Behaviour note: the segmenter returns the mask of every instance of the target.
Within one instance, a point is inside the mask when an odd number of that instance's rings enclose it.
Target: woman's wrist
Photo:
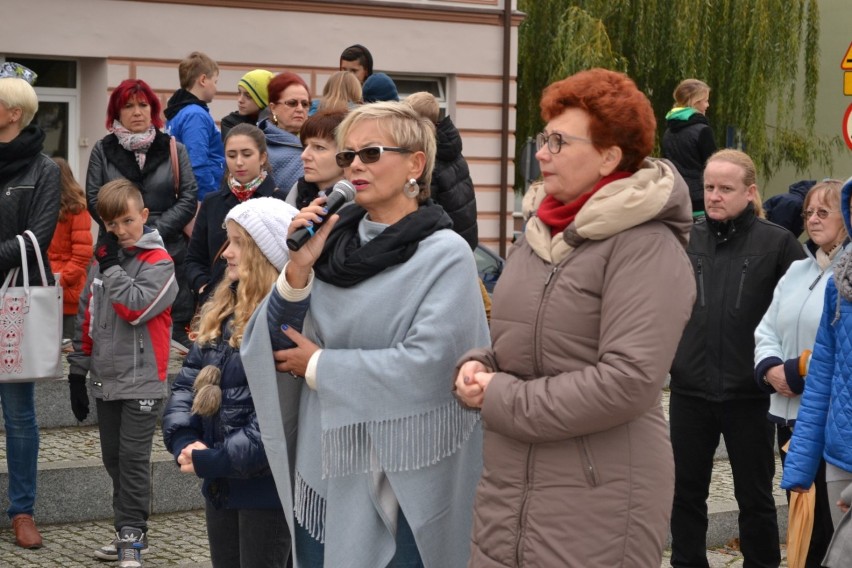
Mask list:
[[[285,277],[288,284],[295,289],[302,289],[306,287],[310,279],[310,276],[312,272],[312,267],[304,267],[296,265],[290,260],[285,267]]]

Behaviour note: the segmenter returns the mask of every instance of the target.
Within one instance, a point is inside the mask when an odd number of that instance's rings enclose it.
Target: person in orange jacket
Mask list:
[[[74,334],[74,326],[80,295],[86,280],[87,271],[93,257],[93,238],[91,228],[92,219],[87,210],[84,191],[75,178],[66,160],[57,157],[52,159],[60,167],[61,197],[60,212],[53,238],[48,249],[48,256],[51,269],[54,274],[58,274],[63,291],[63,337],[70,341]]]

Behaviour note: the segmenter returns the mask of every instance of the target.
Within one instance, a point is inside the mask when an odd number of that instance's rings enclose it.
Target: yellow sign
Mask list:
[[[845,96],[852,96],[852,72],[846,71],[844,74],[844,87],[843,91]]]
[[[841,69],[845,71],[852,71],[852,43],[851,43],[845,54],[841,62]]]

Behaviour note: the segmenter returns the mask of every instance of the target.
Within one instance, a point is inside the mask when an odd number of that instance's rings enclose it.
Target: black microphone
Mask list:
[[[328,212],[324,219],[326,219],[337,212],[343,205],[354,199],[356,191],[354,187],[349,181],[344,179],[337,182],[327,194],[327,200],[325,206]],[[299,250],[319,229],[322,224],[322,220],[311,226],[297,229],[286,241],[288,248],[293,251]]]

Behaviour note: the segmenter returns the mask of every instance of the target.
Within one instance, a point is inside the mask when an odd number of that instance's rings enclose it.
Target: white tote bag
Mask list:
[[[48,285],[43,258],[35,235],[29,230],[24,233],[33,243],[40,271],[41,285],[30,283],[28,264],[24,237],[20,235],[16,237],[19,243],[22,259],[22,266],[9,271],[0,289],[0,382],[30,382],[38,380],[59,378],[64,375],[61,360],[62,323],[63,311],[63,292],[60,285]],[[23,275],[23,287],[13,286],[19,273]]]

